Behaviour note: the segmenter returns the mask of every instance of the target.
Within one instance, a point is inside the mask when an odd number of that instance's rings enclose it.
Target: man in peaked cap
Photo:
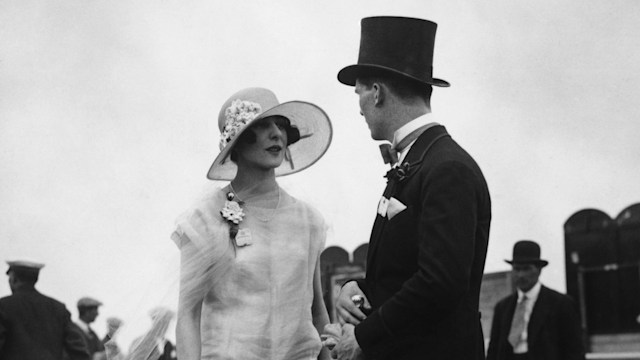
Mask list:
[[[549,263],[540,257],[540,247],[535,241],[523,240],[514,244],[512,260],[504,260],[512,266],[512,274],[516,292],[499,301],[495,307],[490,340],[487,356],[487,360],[517,360],[521,359],[534,360],[584,360],[585,355],[581,328],[577,310],[571,298],[541,285],[539,278],[542,269]]]
[[[393,167],[387,174],[387,186],[380,200],[369,243],[365,279],[347,282],[342,288],[336,304],[339,316],[344,323],[341,340],[332,352],[342,359],[357,358],[362,354],[368,359],[484,359],[484,343],[479,314],[479,295],[487,248],[491,215],[490,195],[482,172],[472,157],[454,141],[440,121],[446,120],[446,116],[435,117],[431,112],[431,96],[433,87],[447,87],[450,83],[433,77],[433,52],[437,25],[430,21],[413,18],[381,16],[362,19],[358,63],[344,68],[338,74],[338,80],[345,85],[354,86],[359,100],[360,112],[367,124],[372,138],[389,142],[391,146],[382,146],[384,160]],[[364,313],[352,303],[353,296],[364,296]]]
[[[63,303],[40,293],[35,289],[40,270],[44,265],[36,262],[24,260],[7,261],[9,268],[6,273],[9,277],[9,285],[13,295],[0,299],[0,359],[7,360],[42,359],[63,359],[65,352],[70,360],[85,360],[90,359],[89,353],[77,328],[72,323],[70,314]]]
[[[77,305],[79,316],[79,320],[76,324],[81,330],[84,339],[88,347],[90,353],[94,359],[104,358],[106,355],[104,345],[98,336],[89,325],[93,323],[99,314],[98,307],[102,305],[102,302],[90,297],[83,297],[78,300]]]

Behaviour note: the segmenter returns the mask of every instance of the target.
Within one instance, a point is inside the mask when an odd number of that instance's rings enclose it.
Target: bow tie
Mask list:
[[[382,157],[385,164],[391,164],[392,166],[398,162],[398,151],[394,148],[393,148],[391,144],[387,143],[384,143],[379,145]]]
[[[424,131],[433,125],[433,123],[421,126],[410,133],[397,143],[392,144],[386,143],[379,145],[382,157],[385,164],[391,164],[391,166],[399,162],[398,154],[401,152],[417,139]]]

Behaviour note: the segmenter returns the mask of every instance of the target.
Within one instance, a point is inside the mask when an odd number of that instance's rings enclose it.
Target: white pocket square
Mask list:
[[[389,201],[387,209],[387,215],[389,219],[391,219],[398,214],[403,211],[408,207],[395,198],[391,197]]]

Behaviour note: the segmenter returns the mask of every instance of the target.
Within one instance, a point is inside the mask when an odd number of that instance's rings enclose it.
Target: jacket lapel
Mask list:
[[[534,344],[537,337],[540,331],[550,309],[550,299],[548,295],[548,290],[546,287],[542,286],[539,294],[531,313],[527,331],[528,333],[528,345]]]
[[[444,126],[440,125],[429,128],[420,135],[410,149],[403,161],[403,165],[408,163],[408,170],[407,175],[403,182],[409,181],[410,177],[415,174],[420,167],[426,154],[433,144],[440,139],[449,135]],[[367,260],[367,273],[375,268],[376,251],[385,226],[388,221],[388,217],[383,217],[377,213],[370,239]],[[402,188],[402,183],[399,184],[392,180],[388,180],[387,186],[383,194],[387,198],[396,197]]]

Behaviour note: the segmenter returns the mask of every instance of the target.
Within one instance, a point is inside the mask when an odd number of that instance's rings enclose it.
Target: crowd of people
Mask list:
[[[107,336],[100,340],[90,327],[98,313],[99,301],[85,297],[78,302],[80,320],[74,325],[64,305],[37,292],[33,286],[41,264],[10,263],[9,272],[13,295],[0,300],[0,358],[5,359],[60,359],[65,352],[70,359],[137,359],[178,358],[182,360],[217,359],[485,359],[486,353],[490,359],[584,359],[574,307],[568,298],[539,284],[538,277],[544,264],[537,243],[526,241],[516,243],[511,261],[518,291],[497,305],[487,353],[479,314],[479,296],[488,244],[491,219],[491,201],[487,183],[476,161],[457,143],[431,111],[432,87],[449,87],[449,82],[433,77],[433,51],[437,24],[423,19],[381,16],[362,19],[358,62],[337,72],[339,83],[353,87],[372,139],[391,143],[381,147],[385,161],[392,166],[378,208],[369,243],[365,277],[344,283],[335,304],[340,323],[330,324],[322,293],[319,259],[325,245],[327,224],[318,210],[282,189],[275,178],[304,170],[320,159],[331,145],[332,125],[324,109],[307,101],[280,102],[271,90],[256,87],[236,91],[222,106],[219,113],[220,151],[207,173],[208,178],[229,183],[206,193],[178,218],[172,237],[181,255],[175,348],[163,338],[173,314],[166,310],[152,312],[153,326],[125,355],[118,347],[115,334],[122,321],[111,319]]]
[[[169,326],[176,313],[164,307],[153,308],[150,312],[152,326],[145,334],[134,340],[127,353],[121,350],[117,342],[117,333],[124,323],[121,319],[114,317],[106,318],[107,330],[103,339],[97,335],[92,326],[99,314],[100,301],[90,297],[82,297],[77,302],[78,317],[76,321],[72,320],[71,315],[64,304],[39,292],[35,287],[44,264],[28,260],[7,261],[9,267],[7,273],[12,295],[0,299],[0,359],[6,360],[47,359],[82,360],[113,360],[154,359],[167,360],[176,359],[175,346],[165,337]]]

